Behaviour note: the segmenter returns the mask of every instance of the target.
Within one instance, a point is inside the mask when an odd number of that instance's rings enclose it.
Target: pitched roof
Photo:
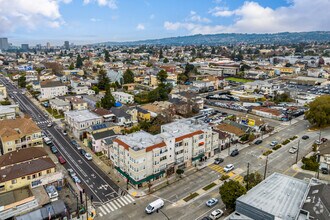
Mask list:
[[[23,162],[32,160],[33,159],[44,157],[48,155],[44,148],[42,147],[32,147],[30,148],[25,148],[15,151],[0,156],[0,168],[3,167]]]
[[[245,134],[245,132],[239,128],[232,125],[223,123],[224,124],[221,124],[215,127],[215,129],[217,129],[221,131],[223,131],[237,135],[239,137]]]
[[[1,121],[0,122],[0,136],[2,140],[3,141],[14,140],[22,137],[26,135],[31,134],[38,132],[41,132],[41,129],[34,123],[32,119],[24,118],[18,118],[16,119],[9,119]]]
[[[43,88],[54,87],[65,86],[64,84],[59,81],[42,81],[40,84],[42,89]]]
[[[114,134],[116,133],[112,130],[107,130],[105,131],[92,134],[93,138],[96,140],[103,139],[108,137],[116,135]]]
[[[99,116],[103,116],[112,114],[113,113],[109,110],[102,108],[96,108],[93,110],[91,111],[93,112],[99,115]]]
[[[55,163],[49,158],[38,158],[40,159],[33,160],[7,167],[7,168],[0,170],[0,182],[4,182],[18,178],[36,173],[38,173],[38,172],[56,167]]]

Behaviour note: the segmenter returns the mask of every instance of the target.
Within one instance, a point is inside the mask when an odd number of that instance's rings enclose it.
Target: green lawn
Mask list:
[[[232,81],[242,83],[253,82],[254,80],[240,78],[230,77],[226,78],[224,78],[228,81]]]

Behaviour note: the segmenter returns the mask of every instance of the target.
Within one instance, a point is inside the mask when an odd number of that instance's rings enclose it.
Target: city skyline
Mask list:
[[[75,1],[69,0],[40,0],[26,3],[16,0],[10,2],[0,1],[2,6],[0,24],[0,37],[8,37],[15,46],[26,42],[31,45],[51,43],[51,45],[63,45],[66,40],[78,44],[95,43],[109,41],[130,41],[201,34],[232,33],[274,33],[281,32],[320,31],[330,30],[329,25],[326,21],[330,18],[326,9],[330,7],[330,2],[326,0],[317,0],[311,8],[309,0],[296,0],[288,1],[284,0],[274,1],[261,0],[247,1],[242,0],[232,1],[221,0],[199,1],[192,1],[183,0],[178,2],[173,0],[167,1],[152,1],[140,0],[136,1],[114,0],[79,0]]]

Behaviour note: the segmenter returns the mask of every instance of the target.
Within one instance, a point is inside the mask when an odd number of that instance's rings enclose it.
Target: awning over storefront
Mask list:
[[[204,153],[202,154],[201,154],[197,156],[192,158],[192,161],[194,161],[198,160],[203,157],[204,157]]]
[[[166,172],[164,171],[162,171],[158,173],[151,175],[141,180],[137,181],[131,178],[126,172],[122,171],[119,167],[115,167],[116,170],[129,180],[130,183],[134,185],[143,184],[141,183],[147,182],[156,178],[160,176]]]

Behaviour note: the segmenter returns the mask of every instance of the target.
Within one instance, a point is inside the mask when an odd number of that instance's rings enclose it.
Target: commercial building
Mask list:
[[[69,111],[64,113],[65,117],[65,121],[67,124],[70,130],[76,138],[83,139],[87,137],[87,131],[89,127],[94,125],[101,124],[102,122],[102,117],[95,114],[87,110],[78,110],[74,111]]]
[[[67,51],[68,49],[69,51],[70,47],[69,41],[65,41],[64,43],[64,47]]]
[[[31,147],[42,147],[43,145],[40,128],[30,119],[24,118],[19,118],[15,119],[7,119],[0,122],[0,146],[1,154],[4,154],[15,151],[19,149]]]
[[[3,101],[7,98],[8,94],[7,96],[7,91],[6,87],[2,84],[0,84],[0,101]]]
[[[29,44],[21,44],[21,50],[24,51],[28,51],[29,49]]]
[[[116,101],[118,102],[127,104],[134,103],[134,96],[130,94],[122,92],[112,92],[112,94]]]
[[[63,96],[67,94],[68,90],[68,87],[60,82],[61,81],[43,81],[45,82],[41,82],[41,87],[40,89],[41,93],[39,97],[40,100],[47,100],[52,99],[59,96]]]
[[[227,217],[228,220],[272,220],[276,219],[281,220],[288,220],[297,219],[302,220],[313,219],[324,220],[329,219],[330,202],[329,204],[330,189],[329,185],[314,178],[304,181],[283,174],[273,173],[272,175],[250,190],[244,195],[240,197],[236,201],[236,208],[234,213]]]
[[[187,120],[185,119],[162,126],[160,134],[154,135],[141,131],[127,135],[117,136],[110,148],[110,158],[119,174],[127,179],[132,186],[139,187],[147,184],[147,182],[156,180],[173,174],[177,168],[183,169],[196,164],[200,159],[214,155],[213,149],[218,147],[218,133],[214,132],[207,124],[198,122],[194,120]]]
[[[8,50],[9,49],[8,38],[0,38],[0,50]]]

